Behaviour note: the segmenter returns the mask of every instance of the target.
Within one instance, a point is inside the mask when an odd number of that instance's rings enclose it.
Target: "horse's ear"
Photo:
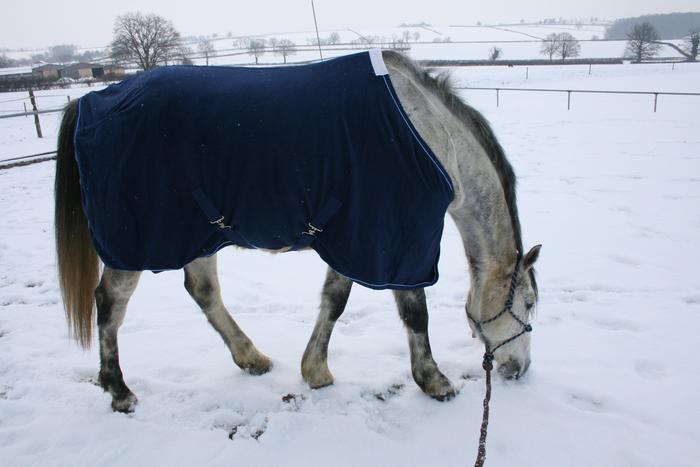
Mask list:
[[[540,251],[542,244],[532,247],[531,249],[525,256],[523,260],[523,269],[526,270],[530,269],[538,259]]]

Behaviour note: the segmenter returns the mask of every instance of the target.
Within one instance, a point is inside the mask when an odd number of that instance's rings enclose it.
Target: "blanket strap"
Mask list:
[[[245,246],[249,244],[238,231],[236,225],[226,225],[224,221],[224,217],[207,196],[199,187],[192,192],[192,194],[195,200],[206,217],[209,221],[209,223],[218,227],[220,233],[230,241],[239,246]]]
[[[340,201],[335,198],[331,197],[322,207],[319,211],[308,224],[309,229],[302,232],[297,242],[292,246],[291,251],[298,250],[308,247],[316,238],[317,234],[323,232],[324,229],[329,220],[335,215],[340,208],[342,204]]]

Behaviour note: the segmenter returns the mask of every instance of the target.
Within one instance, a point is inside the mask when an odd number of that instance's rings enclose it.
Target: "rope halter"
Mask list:
[[[531,325],[525,322],[512,311],[514,296],[517,283],[519,268],[518,268],[521,258],[518,251],[514,269],[511,275],[511,281],[507,299],[503,309],[496,315],[488,319],[481,321],[476,320],[469,312],[469,310],[465,308],[468,319],[472,322],[478,334],[485,346],[485,351],[482,365],[485,371],[489,371],[493,369],[494,354],[498,349],[515,340],[523,335],[532,331]],[[494,346],[486,336],[483,327],[497,320],[502,316],[508,314],[522,327],[521,331],[508,338]]]

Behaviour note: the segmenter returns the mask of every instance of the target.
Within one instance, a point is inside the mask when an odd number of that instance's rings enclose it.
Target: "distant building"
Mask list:
[[[52,79],[56,79],[65,77],[77,80],[84,78],[102,78],[105,74],[118,75],[123,75],[125,72],[124,68],[116,65],[105,65],[80,62],[66,65],[52,64],[45,64],[32,68],[32,75],[34,78],[47,80]]]
[[[108,65],[104,65],[104,75],[109,76],[121,76],[125,75],[126,71],[124,67],[117,65],[110,64]]]
[[[104,76],[105,72],[103,65],[86,63],[77,63],[61,67],[58,73],[60,77],[66,77],[74,79],[89,78],[100,78]]]
[[[0,69],[0,92],[25,89],[31,87],[51,86],[54,82],[62,78],[69,78],[74,80],[87,79],[102,79],[117,80],[122,78],[127,73],[122,66],[87,63],[76,63],[67,65],[42,63],[31,68],[23,67]]]
[[[17,81],[25,79],[31,79],[33,76],[32,72],[30,68],[22,67],[17,67],[13,68],[6,68],[0,69],[0,82],[6,82]]]
[[[32,75],[37,78],[42,79],[58,79],[60,76],[59,72],[63,67],[62,65],[52,64],[45,64],[40,66],[32,68]]]

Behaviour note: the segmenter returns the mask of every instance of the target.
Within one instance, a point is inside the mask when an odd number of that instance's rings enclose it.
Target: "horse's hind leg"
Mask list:
[[[444,400],[452,398],[455,393],[450,381],[440,371],[432,356],[428,335],[428,313],[424,289],[393,291],[400,316],[406,327],[409,342],[412,374],[415,381],[426,394],[438,400]]]
[[[124,382],[119,363],[117,336],[118,330],[122,323],[124,318],[128,301],[138,283],[140,272],[122,271],[105,267],[99,284],[95,292],[97,308],[97,321],[99,332],[100,358],[100,366],[99,381],[101,386],[112,395],[112,409],[121,412],[131,412],[137,400],[135,396]]]
[[[352,281],[340,275],[329,267],[323,288],[320,311],[311,337],[308,343],[302,359],[302,376],[311,388],[319,388],[333,383],[333,377],[328,368],[327,361],[328,346],[331,334],[336,321],[344,311],[352,286]]]
[[[210,323],[220,335],[229,348],[235,363],[242,369],[254,374],[264,374],[271,368],[271,360],[256,349],[252,342],[236,323],[228,312],[223,303],[221,296],[217,272],[216,254],[212,256],[195,260],[185,266],[185,287],[189,293],[200,307]]]

